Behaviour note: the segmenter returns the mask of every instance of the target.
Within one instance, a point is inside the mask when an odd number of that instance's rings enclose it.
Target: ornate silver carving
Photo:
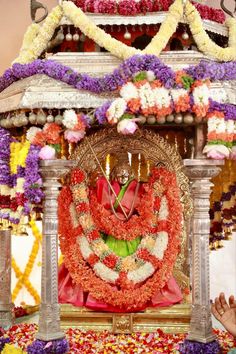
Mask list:
[[[189,177],[191,185],[191,191],[193,202],[193,214],[190,229],[192,248],[192,313],[190,327],[190,331],[188,337],[189,340],[195,340],[203,343],[207,343],[214,340],[215,336],[212,332],[212,326],[210,306],[209,281],[209,232],[210,226],[209,211],[210,203],[209,199],[211,191],[213,185],[210,181],[212,177],[216,176],[220,171],[220,167],[216,167],[224,164],[222,161],[218,161],[202,159],[195,159],[191,160],[184,160],[185,170],[187,176]]]
[[[13,321],[13,311],[12,313],[13,306],[11,298],[11,230],[0,230],[0,251],[1,249],[0,258],[0,285],[1,283],[0,292],[0,327],[8,327],[12,325]]]
[[[45,195],[44,206],[43,229],[42,262],[41,295],[41,302],[39,316],[39,329],[36,338],[47,341],[63,338],[64,334],[60,328],[60,307],[58,303],[58,232],[57,199],[61,185],[58,180],[68,173],[69,169],[73,166],[73,161],[61,160],[47,160],[41,162],[40,169],[44,182],[44,191]]]

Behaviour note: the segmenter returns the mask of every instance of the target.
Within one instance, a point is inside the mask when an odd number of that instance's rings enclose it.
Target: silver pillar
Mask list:
[[[11,296],[11,230],[1,230],[0,233],[0,291],[0,327],[10,327],[13,322],[13,311],[12,313],[13,306]]]
[[[58,181],[58,179],[66,175],[72,165],[73,161],[61,160],[46,160],[41,162],[40,167],[40,171],[43,178],[44,191],[45,195],[43,215],[43,234],[42,257],[41,295],[41,302],[39,316],[39,328],[35,338],[46,341],[54,340],[63,338],[65,334],[61,331],[60,324],[60,306],[58,302],[58,227],[57,200],[61,185]]]
[[[190,180],[193,203],[193,214],[191,222],[192,252],[192,313],[189,334],[187,338],[188,340],[197,341],[203,343],[208,343],[214,340],[215,336],[212,332],[212,325],[210,303],[210,298],[209,265],[209,240],[210,222],[209,213],[210,203],[209,199],[211,192],[211,188],[213,185],[210,180],[220,172],[220,167],[216,167],[224,164],[224,162],[204,159],[192,159],[190,160],[184,160],[185,171]]]

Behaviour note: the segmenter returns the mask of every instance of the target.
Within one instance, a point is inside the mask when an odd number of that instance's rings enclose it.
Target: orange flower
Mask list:
[[[54,123],[46,123],[43,129],[44,135],[45,133],[46,140],[48,144],[59,144],[60,142],[60,133],[62,129],[58,124]]]

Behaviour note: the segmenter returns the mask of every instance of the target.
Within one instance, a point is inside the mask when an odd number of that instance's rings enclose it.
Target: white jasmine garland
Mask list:
[[[170,92],[171,95],[174,102],[178,102],[178,101],[181,97],[188,96],[188,91],[185,89],[172,89]]]
[[[70,215],[72,222],[73,227],[75,228],[79,226],[79,224],[76,210],[75,206],[72,202],[70,205]]]
[[[76,238],[78,243],[79,243],[81,252],[84,259],[87,260],[88,258],[92,253],[89,243],[85,236],[84,236]]]
[[[199,86],[194,88],[193,93],[194,102],[196,105],[200,105],[200,106],[204,105],[208,105],[209,103],[210,92],[209,87],[205,84],[203,84]]]
[[[125,112],[127,107],[126,101],[122,98],[117,98],[116,100],[112,102],[112,103],[107,111],[107,118],[109,122],[109,123],[114,124],[118,122],[118,121],[122,116]]]
[[[168,203],[166,197],[164,196],[161,200],[159,212],[158,219],[158,221],[162,220],[166,220],[169,214],[168,205]]]
[[[94,270],[98,277],[99,277],[105,281],[110,283],[115,284],[117,280],[119,277],[119,273],[116,272],[109,268],[105,265],[99,261],[94,266]]]
[[[77,114],[76,113],[73,109],[69,109],[64,111],[63,116],[62,122],[64,126],[68,129],[73,130],[75,126],[78,122]]]
[[[159,259],[162,260],[164,255],[165,250],[167,249],[168,243],[168,233],[164,231],[160,232],[159,232],[156,239],[155,244],[151,253]]]
[[[141,105],[142,109],[146,109],[150,107],[154,107],[155,105],[155,99],[153,91],[149,83],[146,83],[140,87],[139,90],[139,97],[140,95]]]
[[[127,102],[132,99],[137,98],[139,97],[138,90],[134,84],[130,82],[126,83],[128,84],[123,85],[120,91],[120,96]]]
[[[217,122],[216,128],[216,132],[217,134],[224,133],[225,133],[226,129],[226,124],[224,120],[225,119],[218,119]]]
[[[135,284],[141,282],[145,280],[149,277],[154,273],[155,269],[151,263],[150,262],[146,262],[143,266],[139,267],[137,270],[131,271],[128,272],[127,275],[128,280],[134,282]]]
[[[169,107],[171,103],[171,95],[170,97],[169,92],[166,88],[162,87],[158,87],[160,88],[155,88],[153,91],[155,99],[155,104],[156,104],[158,108],[167,107]]]
[[[233,134],[234,132],[235,123],[234,120],[227,120],[229,121],[225,121],[226,127],[226,132],[229,134]]]

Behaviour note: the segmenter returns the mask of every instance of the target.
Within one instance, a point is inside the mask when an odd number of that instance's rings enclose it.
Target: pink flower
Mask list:
[[[42,147],[39,153],[39,158],[43,160],[47,160],[56,159],[56,152],[54,148],[48,145],[47,145],[43,147]]]
[[[71,143],[75,142],[76,143],[82,139],[85,135],[85,131],[78,131],[68,130],[68,129],[64,132],[64,136],[66,140]]]
[[[128,134],[132,134],[136,131],[138,127],[136,123],[133,120],[129,119],[122,119],[117,125],[117,130],[118,132],[126,135]]]
[[[203,150],[203,153],[207,155],[208,158],[217,159],[222,160],[226,158],[229,158],[229,155],[230,151],[226,146],[218,144],[208,144],[210,145],[206,145]]]

